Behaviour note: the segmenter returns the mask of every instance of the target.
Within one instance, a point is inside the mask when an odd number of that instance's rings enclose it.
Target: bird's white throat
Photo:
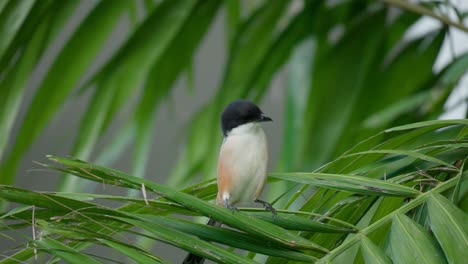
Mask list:
[[[253,135],[261,133],[262,134],[264,133],[262,128],[260,124],[252,122],[253,123],[250,123],[244,124],[234,128],[230,131],[228,132],[227,136],[234,136],[248,134]]]

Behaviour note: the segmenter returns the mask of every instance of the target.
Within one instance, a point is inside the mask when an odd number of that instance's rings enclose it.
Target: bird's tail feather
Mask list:
[[[184,258],[183,264],[203,264],[205,260],[205,258],[192,253],[189,253],[185,259]],[[219,227],[222,225],[220,222],[218,222],[212,218],[210,218],[207,224],[208,225],[212,226]]]

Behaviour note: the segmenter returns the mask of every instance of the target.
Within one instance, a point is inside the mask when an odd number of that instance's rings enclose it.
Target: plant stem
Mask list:
[[[452,20],[445,16],[442,16],[435,13],[431,10],[423,6],[411,3],[405,0],[383,0],[383,2],[387,3],[387,4],[399,7],[403,9],[417,13],[423,15],[429,16],[434,18],[447,25],[455,27],[463,31],[468,32],[468,27],[467,27],[461,23]]]

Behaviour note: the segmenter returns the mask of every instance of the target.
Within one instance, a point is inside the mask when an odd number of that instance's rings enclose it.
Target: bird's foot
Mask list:
[[[237,211],[238,211],[238,208],[234,206],[229,203],[229,199],[225,199],[224,202],[224,206],[232,211],[232,212]]]
[[[267,210],[271,211],[271,212],[273,216],[274,221],[276,221],[277,217],[277,215],[276,211],[273,206],[269,203],[265,201],[259,199],[255,199],[254,203],[258,203],[262,204],[266,211]]]

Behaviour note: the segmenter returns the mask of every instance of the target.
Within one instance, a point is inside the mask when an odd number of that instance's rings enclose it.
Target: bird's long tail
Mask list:
[[[204,263],[205,259],[205,258],[192,253],[189,253],[185,259],[184,258],[183,264],[200,264]],[[219,227],[222,225],[220,222],[218,222],[212,218],[210,218],[207,224],[208,225],[212,226]]]

